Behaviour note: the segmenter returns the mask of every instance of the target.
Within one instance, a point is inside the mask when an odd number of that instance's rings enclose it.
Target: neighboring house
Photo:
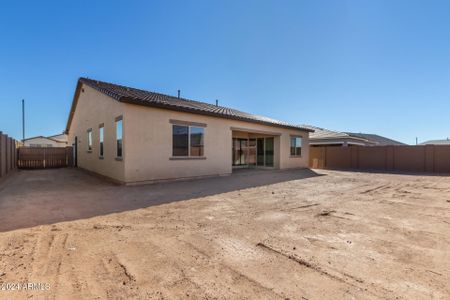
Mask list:
[[[335,131],[314,126],[308,125],[304,125],[302,126],[314,130],[314,132],[310,134],[310,140],[309,142],[310,146],[375,146],[398,145],[406,145],[402,143],[382,136],[371,134],[357,133],[343,132]]]
[[[447,139],[439,140],[432,140],[421,143],[420,145],[450,145],[450,140],[448,137]]]
[[[254,167],[279,169],[296,168],[307,168],[309,151],[308,136],[311,129],[293,125],[266,117],[258,116],[211,104],[151,92],[84,78],[80,78],[77,85],[66,129],[70,145],[74,144],[75,165],[127,184],[142,183],[164,180],[230,174],[233,168]]]
[[[374,134],[360,133],[344,132],[350,136],[367,140],[369,142],[367,143],[372,143],[372,145],[381,146],[394,146],[407,145],[403,143],[386,137]]]
[[[67,135],[65,134],[61,134],[57,135],[45,137],[46,136],[40,136],[29,138],[24,140],[23,145],[26,147],[67,147]]]

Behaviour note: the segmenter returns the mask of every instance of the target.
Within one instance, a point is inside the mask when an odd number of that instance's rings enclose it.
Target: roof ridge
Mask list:
[[[305,124],[301,124],[300,126],[308,128],[309,127],[324,131],[335,132],[333,133],[338,133],[346,135],[350,137],[347,132],[341,131],[325,128],[320,127],[318,126]]]
[[[162,96],[172,98],[176,100],[181,100],[196,103],[205,104],[220,108],[229,109],[231,109],[236,111],[243,112],[233,108],[225,107],[218,105],[193,99],[183,97],[179,97],[172,95],[159,92],[152,91],[146,90],[140,88],[136,88],[120,84],[107,82],[99,80],[92,79],[85,77],[80,77],[80,79],[86,80],[109,85],[113,85],[126,89],[134,90],[146,93],[151,93]]]
[[[53,135],[47,136],[48,137],[53,137],[61,135],[65,135],[64,131],[63,133],[61,133]]]
[[[33,139],[42,138],[50,140],[57,142],[63,142],[63,143],[67,141],[65,141],[52,138],[54,137],[48,136],[38,135],[40,136],[35,136],[24,139],[24,141],[32,140]]]
[[[176,110],[238,120],[294,129],[296,130],[313,131],[312,129],[306,128],[283,121],[264,116],[251,114],[232,108],[221,106],[206,102],[154,92],[141,89],[103,81],[92,79],[85,77],[80,77],[77,86],[77,90],[75,94],[74,103],[75,105],[75,99],[79,93],[80,83],[84,83],[100,92],[113,98],[118,101],[132,104],[156,107],[159,108]],[[70,113],[68,123],[66,128],[66,132],[68,131],[75,106],[73,106]]]
[[[359,137],[366,139],[371,142],[373,142],[377,144],[379,144],[387,141],[393,144],[402,145],[406,145],[403,143],[385,136],[374,133],[367,133],[359,132],[361,133],[351,132],[347,132],[350,136],[354,136]]]

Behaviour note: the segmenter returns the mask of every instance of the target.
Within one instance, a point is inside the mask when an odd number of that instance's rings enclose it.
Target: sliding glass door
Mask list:
[[[256,166],[256,139],[245,139],[233,138],[233,166]]]
[[[268,138],[247,139],[237,138],[233,138],[232,143],[233,147],[232,152],[233,155],[232,160],[232,166],[251,166],[274,167],[274,138],[270,137]]]
[[[242,166],[248,164],[246,163],[247,153],[247,139],[239,139],[235,138],[234,140],[233,138],[233,166]]]
[[[265,138],[265,166],[268,167],[273,167],[274,165],[274,138]]]
[[[233,166],[242,166],[255,165],[255,159],[254,140],[253,140],[234,138],[233,141]]]
[[[247,163],[249,167],[256,166],[256,139],[249,139],[248,142],[248,152]]]
[[[257,141],[257,166],[272,167],[274,166],[274,138],[270,137],[271,138],[258,138]]]
[[[258,138],[257,141],[257,166],[263,166],[265,165],[264,160],[264,138]]]

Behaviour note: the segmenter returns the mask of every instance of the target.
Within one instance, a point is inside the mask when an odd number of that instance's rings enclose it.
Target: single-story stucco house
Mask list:
[[[231,174],[233,169],[247,167],[282,169],[308,167],[308,137],[310,129],[265,117],[250,114],[220,106],[84,78],[79,78],[66,128],[70,145],[74,146],[74,159],[76,166],[102,175],[126,184],[148,183],[157,181]]]
[[[28,147],[37,147],[41,148],[58,147],[67,147],[68,145],[67,139],[67,135],[63,133],[64,134],[60,134],[44,137],[46,136],[39,136],[28,138],[23,141],[23,146]]]

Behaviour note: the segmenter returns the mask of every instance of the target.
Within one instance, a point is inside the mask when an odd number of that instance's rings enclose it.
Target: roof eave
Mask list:
[[[72,102],[71,108],[69,113],[68,120],[66,126],[66,130],[65,128],[64,134],[68,134],[70,129],[71,123],[74,115],[78,100],[79,95],[81,90],[82,82],[82,78],[79,78],[77,82],[77,84]]]
[[[151,107],[185,112],[204,115],[226,119],[230,119],[260,124],[276,127],[284,128],[302,131],[311,132],[315,132],[312,129],[299,127],[280,124],[256,120],[248,118],[239,117],[230,115],[223,115],[198,109],[177,106],[166,103],[161,103],[141,101],[135,98],[122,96],[118,100],[121,102],[130,104],[146,106]]]
[[[314,132],[313,129],[297,126],[292,126],[268,122],[247,118],[240,117],[229,115],[223,115],[198,109],[175,106],[168,103],[160,103],[141,101],[137,98],[127,97],[112,93],[108,93],[94,84],[90,84],[92,83],[81,76],[78,81],[73,100],[66,127],[65,134],[68,134],[70,129],[71,124],[75,111],[80,93],[82,85],[85,84],[101,93],[121,102],[125,103],[145,106],[171,110],[211,116],[221,118],[230,119],[265,125],[270,126],[295,130],[306,132]]]
[[[22,140],[25,141],[26,141],[39,138],[48,138],[44,136],[33,136],[35,137],[32,137],[28,138]]]
[[[310,139],[311,141],[316,140],[354,140],[362,142],[371,143],[371,142],[365,139],[361,138],[359,138],[351,136],[345,136],[343,137],[310,137]]]

